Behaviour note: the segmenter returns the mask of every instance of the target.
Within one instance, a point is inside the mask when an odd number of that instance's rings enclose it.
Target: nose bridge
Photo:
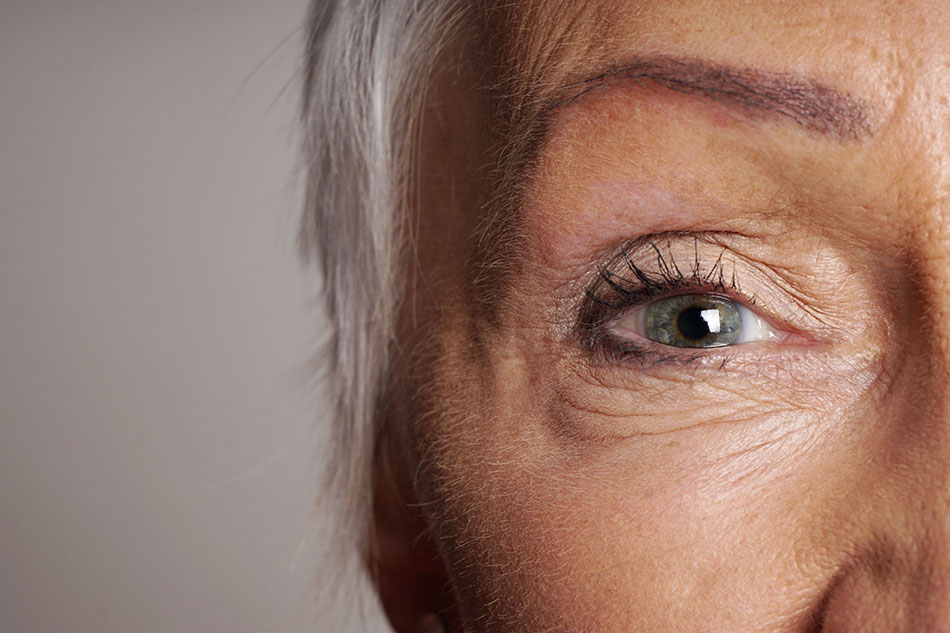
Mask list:
[[[899,210],[913,225],[911,250],[916,254],[919,290],[922,292],[927,321],[925,331],[931,335],[930,347],[936,353],[932,356],[934,375],[945,392],[948,387],[950,372],[950,121],[941,105],[950,99],[950,74],[937,72],[915,84],[907,98],[919,121],[923,121],[915,136],[911,173],[916,174],[906,181],[914,192],[903,199],[910,207]]]
[[[907,339],[913,350],[923,355],[912,369],[919,374],[913,378],[919,385],[921,392],[918,397],[923,399],[921,415],[930,420],[926,441],[934,448],[945,448],[946,461],[950,463],[950,192],[934,200],[928,213],[922,214],[921,223],[914,237],[916,258],[915,271],[920,313],[916,318],[917,328]]]
[[[916,236],[918,265],[923,276],[922,287],[933,319],[931,324],[944,346],[950,346],[950,321],[947,320],[950,315],[950,190],[934,199],[928,206],[929,212],[922,214]]]
[[[902,431],[915,439],[909,443],[914,447],[903,458],[908,496],[905,502],[913,539],[911,573],[918,625],[916,630],[950,632],[950,193],[936,198],[922,219],[914,239],[916,285],[920,299],[917,331],[906,338],[915,358],[906,368],[914,374],[906,378],[914,384]]]
[[[929,545],[921,555],[924,571],[919,575],[922,585],[917,592],[920,600],[919,611],[922,621],[919,630],[950,633],[950,509],[945,502],[942,507],[934,508],[933,519],[930,532]]]

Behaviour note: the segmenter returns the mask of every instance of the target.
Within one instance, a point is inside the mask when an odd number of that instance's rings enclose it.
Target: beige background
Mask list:
[[[320,320],[313,306],[314,284],[299,271],[292,243],[302,184],[295,175],[297,71],[305,0],[2,0],[0,11],[0,629],[6,633],[337,631],[312,600],[320,584],[330,582],[316,565],[311,508],[320,444],[318,395],[308,364],[320,338]]]

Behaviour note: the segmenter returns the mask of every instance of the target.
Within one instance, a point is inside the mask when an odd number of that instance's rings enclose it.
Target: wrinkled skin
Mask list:
[[[470,70],[470,42],[435,80],[424,122],[419,219],[390,423],[389,451],[409,490],[401,502],[420,508],[438,563],[452,591],[427,608],[442,611],[451,631],[735,632],[871,631],[950,632],[950,4],[924,1],[736,2],[602,2],[596,23],[571,27],[558,76],[565,82],[596,72],[601,64],[656,55],[825,85],[855,107],[850,127],[812,123],[651,81],[613,83],[555,111],[519,200],[514,264],[488,299],[494,320],[477,304],[470,239],[486,197],[476,176],[492,156],[485,136],[488,101]],[[653,243],[687,273],[724,270],[727,282],[712,290],[745,305],[766,322],[774,335],[727,348],[664,350],[639,339],[641,353],[625,354],[602,342],[604,330],[637,338],[621,321],[633,308],[616,310],[592,334],[579,324],[603,263],[630,277],[616,253],[637,237]],[[426,605],[429,596],[401,597],[397,567],[381,562],[380,588],[397,630],[413,630],[395,603]],[[381,539],[422,541],[378,500]],[[556,29],[559,15],[552,1],[524,14],[551,16],[540,28]],[[632,253],[649,273],[659,265],[651,247]]]

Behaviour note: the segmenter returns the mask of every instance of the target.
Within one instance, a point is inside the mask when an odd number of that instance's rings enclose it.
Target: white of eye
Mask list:
[[[742,304],[726,298],[713,295],[693,294],[661,298],[628,311],[608,326],[608,331],[620,338],[643,338],[672,347],[695,348],[711,348],[778,339],[780,334],[753,310]]]

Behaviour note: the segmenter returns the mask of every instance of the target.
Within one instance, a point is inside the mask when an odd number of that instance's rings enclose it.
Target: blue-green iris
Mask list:
[[[644,335],[651,340],[671,346],[691,348],[707,348],[733,345],[739,342],[742,335],[742,318],[739,305],[727,299],[705,295],[681,295],[658,300],[645,307]]]

